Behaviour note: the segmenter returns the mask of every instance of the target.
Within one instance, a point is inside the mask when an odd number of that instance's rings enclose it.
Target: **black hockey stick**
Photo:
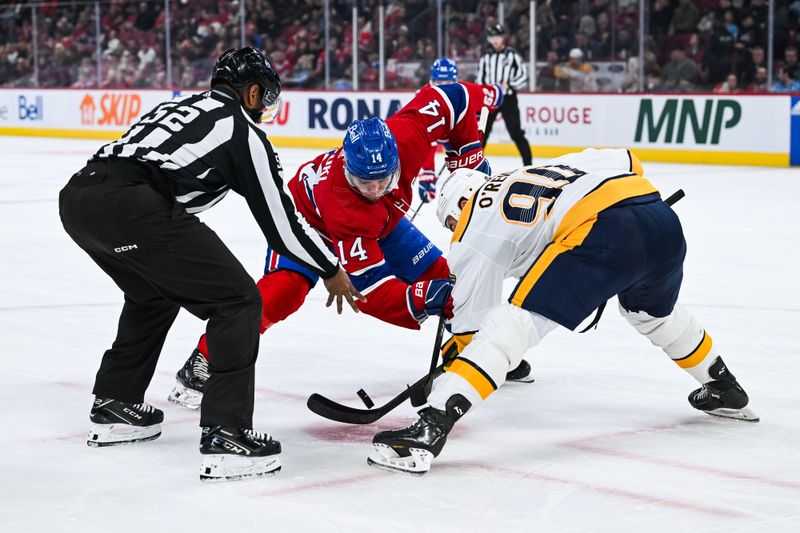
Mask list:
[[[440,316],[433,352],[431,368],[429,372],[412,385],[406,387],[404,391],[382,406],[372,409],[358,409],[338,403],[317,393],[312,394],[307,401],[307,407],[316,414],[326,419],[349,424],[372,424],[413,396],[418,399],[422,395],[426,398],[433,380],[443,372],[444,364],[435,366],[440,351],[445,321],[444,316]],[[362,388],[358,393],[365,405],[373,402]]]

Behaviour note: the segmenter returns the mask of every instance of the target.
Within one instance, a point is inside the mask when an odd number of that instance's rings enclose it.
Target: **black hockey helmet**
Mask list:
[[[256,122],[260,122],[261,116],[265,111],[274,118],[280,107],[281,82],[278,74],[264,54],[252,47],[247,46],[239,49],[230,49],[226,51],[218,58],[214,68],[211,80],[211,87],[221,83],[231,86],[238,91],[253,83],[257,83],[262,90],[261,109],[251,115]]]
[[[501,24],[497,24],[487,28],[487,37],[502,36],[506,33],[504,26]]]

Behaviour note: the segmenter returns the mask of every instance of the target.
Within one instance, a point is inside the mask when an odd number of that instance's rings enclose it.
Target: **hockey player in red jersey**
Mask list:
[[[386,322],[416,330],[428,316],[451,313],[449,270],[440,250],[405,218],[413,196],[412,183],[436,140],[447,137],[451,147],[446,156],[448,169],[466,168],[490,171],[482,152],[481,139],[473,103],[474,93],[463,84],[450,84],[440,87],[426,86],[400,111],[385,121],[375,118],[354,121],[347,130],[342,147],[322,154],[301,166],[288,185],[298,209],[338,256],[354,285],[368,300],[357,304],[362,311]],[[264,277],[257,283],[263,300],[262,331],[296,311],[318,279],[314,273],[269,249]],[[206,376],[208,349],[203,335],[197,348],[177,375],[177,384],[168,398],[172,401],[190,407],[198,406]]]
[[[470,107],[469,112],[478,116],[483,108],[489,112],[497,110],[502,102],[503,94],[499,85],[484,85],[467,82],[459,82],[470,92]],[[435,155],[439,147],[443,147],[446,153],[448,149],[448,139],[442,138],[433,143],[434,150],[431,151],[422,166],[417,181],[418,193],[422,203],[428,203],[436,198],[436,185],[439,175],[435,170]],[[458,68],[456,62],[446,57],[439,57],[432,65],[430,71],[429,85],[436,86],[455,83],[459,83],[458,76]]]

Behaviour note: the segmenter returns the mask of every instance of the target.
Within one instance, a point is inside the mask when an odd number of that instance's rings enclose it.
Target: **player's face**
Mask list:
[[[445,226],[451,231],[455,231],[456,226],[457,224],[457,220],[452,216],[448,215],[445,222]]]
[[[360,194],[368,200],[372,202],[376,201],[389,192],[396,182],[400,171],[399,167],[395,172],[384,178],[376,180],[364,180],[351,175],[347,172],[347,177],[349,182],[356,190]]]

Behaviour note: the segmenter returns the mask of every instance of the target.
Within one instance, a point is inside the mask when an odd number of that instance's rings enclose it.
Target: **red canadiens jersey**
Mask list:
[[[489,101],[495,102],[501,97],[499,87],[460,83],[436,87],[430,86],[422,88],[409,103],[386,121],[396,140],[399,153],[401,174],[396,189],[375,202],[370,202],[351,188],[344,175],[344,154],[341,148],[320,155],[302,166],[288,184],[298,209],[313,227],[325,237],[341,261],[342,265],[351,276],[362,276],[373,268],[378,269],[385,264],[378,240],[389,234],[408,210],[413,197],[412,182],[433,149],[432,143],[440,139],[447,139],[454,151],[478,150],[478,159],[470,163],[473,168],[484,162],[480,148],[481,141],[474,109],[479,109]],[[368,276],[370,282],[359,290],[375,288],[387,275],[374,276]]]
[[[502,89],[499,85],[491,84],[478,84],[470,82],[459,82],[465,87],[469,94],[469,105],[468,112],[478,116],[484,107],[490,112],[496,111],[500,107],[503,97]],[[429,154],[421,169],[426,174],[434,175],[435,157],[435,150],[438,145],[445,145],[449,144],[447,138],[438,139],[434,144],[434,149]]]

